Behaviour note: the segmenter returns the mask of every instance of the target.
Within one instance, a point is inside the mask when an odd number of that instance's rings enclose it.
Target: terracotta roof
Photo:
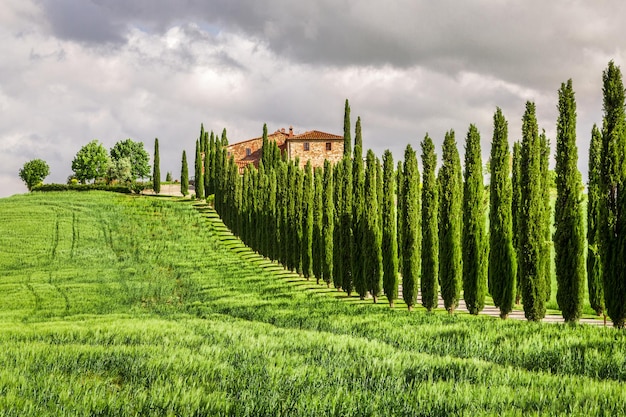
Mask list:
[[[288,138],[288,140],[336,140],[343,139],[343,136],[336,135],[315,130],[311,130],[301,134],[298,134]]]

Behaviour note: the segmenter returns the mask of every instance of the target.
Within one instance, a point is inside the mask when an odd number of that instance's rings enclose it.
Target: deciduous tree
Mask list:
[[[44,161],[40,159],[36,159],[26,162],[24,165],[19,171],[19,176],[26,185],[29,191],[36,185],[42,183],[45,178],[49,175],[50,171],[48,164]]]

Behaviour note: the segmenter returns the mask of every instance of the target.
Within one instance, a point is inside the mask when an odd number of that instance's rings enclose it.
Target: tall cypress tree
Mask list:
[[[363,245],[364,235],[366,227],[364,222],[365,194],[365,176],[362,151],[361,122],[359,116],[356,123],[354,155],[352,162],[353,185],[352,220],[352,277],[356,291],[362,300],[366,296],[367,290],[367,282],[364,271],[365,259],[366,256],[363,251]]]
[[[287,216],[288,196],[287,165],[284,161],[280,161],[277,166],[277,200],[276,204],[277,212],[278,242],[276,246],[278,255],[276,259],[284,266],[286,267],[286,263],[288,246],[288,223]]]
[[[516,293],[517,263],[513,241],[512,186],[510,175],[510,154],[508,140],[508,123],[504,117],[500,108],[497,108],[493,118],[494,122],[494,130],[490,158],[490,199],[489,222],[489,239],[490,243],[488,269],[488,276],[489,290],[495,304],[500,310],[500,318],[505,319],[512,310]]]
[[[520,168],[521,196],[520,216],[518,220],[520,248],[519,269],[522,286],[522,294],[525,317],[531,321],[540,321],[545,316],[546,280],[544,276],[544,241],[543,214],[544,210],[541,172],[541,146],[535,112],[535,103],[527,102],[523,119],[522,134],[521,164]]]
[[[205,136],[204,141],[204,145],[202,150],[203,154],[203,172],[204,194],[207,198],[210,194],[210,164],[209,145],[209,141],[208,132],[205,132],[204,135]]]
[[[264,123],[263,127],[262,138],[262,154],[261,159],[269,168],[272,164],[271,163],[271,151],[268,139],[267,125]]]
[[[585,241],[581,202],[581,191],[582,185],[580,173],[577,168],[578,156],[578,151],[576,143],[576,105],[571,79],[566,83],[562,83],[559,92],[559,116],[557,122],[556,176],[557,196],[555,207],[555,231],[554,235],[557,289],[557,301],[566,322],[577,322],[582,313],[584,293],[585,267],[584,259]]]
[[[158,138],[155,138],[154,151],[153,179],[153,189],[156,194],[160,194],[160,162],[159,149]]]
[[[458,304],[462,282],[462,247],[461,242],[462,220],[462,176],[460,162],[454,131],[450,130],[445,136],[443,144],[442,157],[442,164],[438,176],[439,188],[439,276],[442,296],[446,310],[452,315]]]
[[[402,269],[403,273],[402,281],[403,289],[403,298],[410,312],[412,310],[417,298],[417,282],[419,278],[420,265],[421,261],[420,253],[421,247],[421,239],[420,194],[419,185],[420,181],[417,160],[415,152],[409,144],[405,150],[402,193],[402,223],[403,237],[402,247],[403,265]]]
[[[382,215],[382,243],[383,265],[383,289],[392,309],[394,305],[394,301],[398,298],[398,257],[397,234],[396,204],[394,199],[396,186],[393,157],[390,151],[386,150],[383,155],[383,202],[381,207]]]
[[[209,143],[209,190],[210,194],[215,194],[215,189],[216,185],[215,184],[216,180],[215,179],[216,161],[218,149],[221,149],[216,141],[216,136],[211,132]]]
[[[320,166],[314,169],[314,177],[313,212],[313,226],[312,249],[312,259],[313,263],[312,268],[313,274],[315,275],[317,284],[319,284],[323,276],[322,272],[323,248],[323,193],[323,180],[322,182],[323,172]]]
[[[181,193],[183,196],[187,196],[189,192],[188,191],[188,165],[187,161],[186,152],[187,151],[183,150],[182,158],[181,177]]]
[[[624,87],[620,69],[611,61],[603,74],[603,107],[604,113],[602,135],[601,176],[602,180],[600,212],[601,242],[601,259],[606,310],[615,327],[622,328],[626,325],[626,267],[624,263],[626,252],[626,176],[624,160],[624,150],[626,146],[626,123]]]
[[[468,310],[471,314],[477,315],[484,307],[486,291],[488,253],[487,238],[485,228],[486,223],[485,212],[483,205],[484,192],[480,139],[480,135],[475,125],[471,124],[467,133],[464,163],[465,163],[465,178],[463,196],[462,268],[463,288],[464,299]]]
[[[332,170],[333,200],[337,203],[333,211],[333,245],[330,246],[333,248],[333,266],[332,270],[333,274],[333,283],[339,291],[342,287],[342,280],[343,258],[344,254],[342,250],[343,241],[342,238],[342,230],[343,200],[344,166],[347,159],[343,158],[333,167],[329,165],[329,170]],[[326,167],[324,175],[326,180]]]
[[[351,143],[351,133],[350,112],[350,108],[349,104],[348,99],[345,100],[344,117],[344,150],[343,155],[348,157],[352,154]]]
[[[333,170],[328,160],[324,160],[323,187],[323,192],[322,197],[323,203],[322,226],[323,244],[322,242],[323,254],[322,275],[325,282],[329,285],[333,276],[333,256],[334,216],[335,205],[333,197],[334,193],[333,188]],[[342,286],[339,282],[339,288]]]
[[[226,128],[223,128],[223,130],[221,136],[221,143],[222,147],[224,147],[228,146],[229,143],[227,137],[227,133]]]
[[[352,206],[353,202],[352,177],[352,166],[350,157],[346,156],[343,163],[343,173],[342,194],[343,198],[342,202],[341,227],[341,254],[340,261],[342,264],[340,271],[342,275],[341,279],[342,287],[350,297],[354,288],[354,284],[352,270],[352,256],[353,252],[352,247],[353,242],[352,235],[353,231]]]
[[[422,152],[423,179],[422,186],[422,250],[421,255],[422,259],[421,286],[422,305],[429,311],[436,308],[438,304],[438,273],[439,251],[438,226],[438,189],[436,177],[436,159],[435,148],[431,138],[427,133],[421,144]]]
[[[403,164],[403,160],[399,160],[397,164],[396,175],[396,190],[397,212],[396,218],[397,230],[398,261],[398,272],[402,274],[403,262],[403,233],[402,226],[403,216],[403,208],[402,204],[403,200],[402,193],[402,189],[404,185]]]
[[[589,299],[591,307],[595,310],[598,315],[602,315],[605,309],[604,300],[604,288],[602,278],[602,272],[599,243],[600,243],[600,230],[599,223],[601,191],[601,171],[602,134],[594,123],[592,131],[592,136],[589,150],[588,169],[588,182],[587,227],[588,250],[587,255],[587,272]]]
[[[265,241],[264,245],[266,250],[266,255],[269,259],[274,260],[276,259],[275,247],[277,242],[276,227],[277,222],[276,203],[277,192],[276,169],[274,168],[269,170],[268,179],[268,188],[267,203],[265,216]]]
[[[363,273],[366,287],[373,299],[375,304],[381,291],[382,277],[382,235],[378,199],[377,174],[377,168],[378,162],[371,148],[367,153],[367,170],[365,176],[365,202],[362,221],[363,227],[362,231],[363,261]]]
[[[512,200],[511,207],[513,231],[513,244],[516,255],[516,277],[515,304],[519,304],[521,299],[522,289],[522,283],[519,265],[521,257],[521,250],[519,237],[520,233],[519,221],[521,213],[522,202],[521,183],[521,144],[518,140],[513,146],[511,184],[512,182]]]
[[[302,208],[303,212],[302,231],[303,235],[302,242],[302,269],[304,277],[308,279],[313,275],[313,234],[314,212],[314,200],[313,173],[310,159],[306,164],[304,174],[303,191]]]
[[[200,142],[198,139],[196,142],[195,171],[195,181],[194,186],[196,193],[196,199],[204,199],[204,189],[202,167],[202,162]]]
[[[543,129],[540,137],[541,155],[540,170],[540,174],[542,197],[542,209],[541,219],[542,233],[544,238],[542,248],[543,252],[542,261],[542,275],[546,281],[545,285],[546,289],[545,298],[547,303],[550,299],[552,290],[552,233],[551,229],[552,225],[552,210],[550,200],[550,189],[552,185],[549,167],[550,143]]]

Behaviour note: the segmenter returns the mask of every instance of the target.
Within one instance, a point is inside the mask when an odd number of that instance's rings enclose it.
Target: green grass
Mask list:
[[[240,415],[245,416],[392,415],[618,415],[626,413],[626,335],[611,328],[528,323],[465,315],[429,314],[419,309],[410,315],[401,305],[392,311],[383,303],[373,305],[305,280],[250,252],[223,226],[211,208],[176,199],[129,196],[97,192],[18,195],[0,202],[0,415]]]

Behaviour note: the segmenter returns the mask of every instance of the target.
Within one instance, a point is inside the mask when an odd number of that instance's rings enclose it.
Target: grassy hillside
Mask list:
[[[586,326],[571,327],[499,320],[487,317],[451,316],[413,312],[339,299],[336,292],[305,281],[250,253],[228,234],[210,209],[195,210],[189,202],[108,194],[70,192],[23,195],[0,200],[0,415],[339,415],[555,415],[614,415],[626,413],[626,334],[611,329]]]

